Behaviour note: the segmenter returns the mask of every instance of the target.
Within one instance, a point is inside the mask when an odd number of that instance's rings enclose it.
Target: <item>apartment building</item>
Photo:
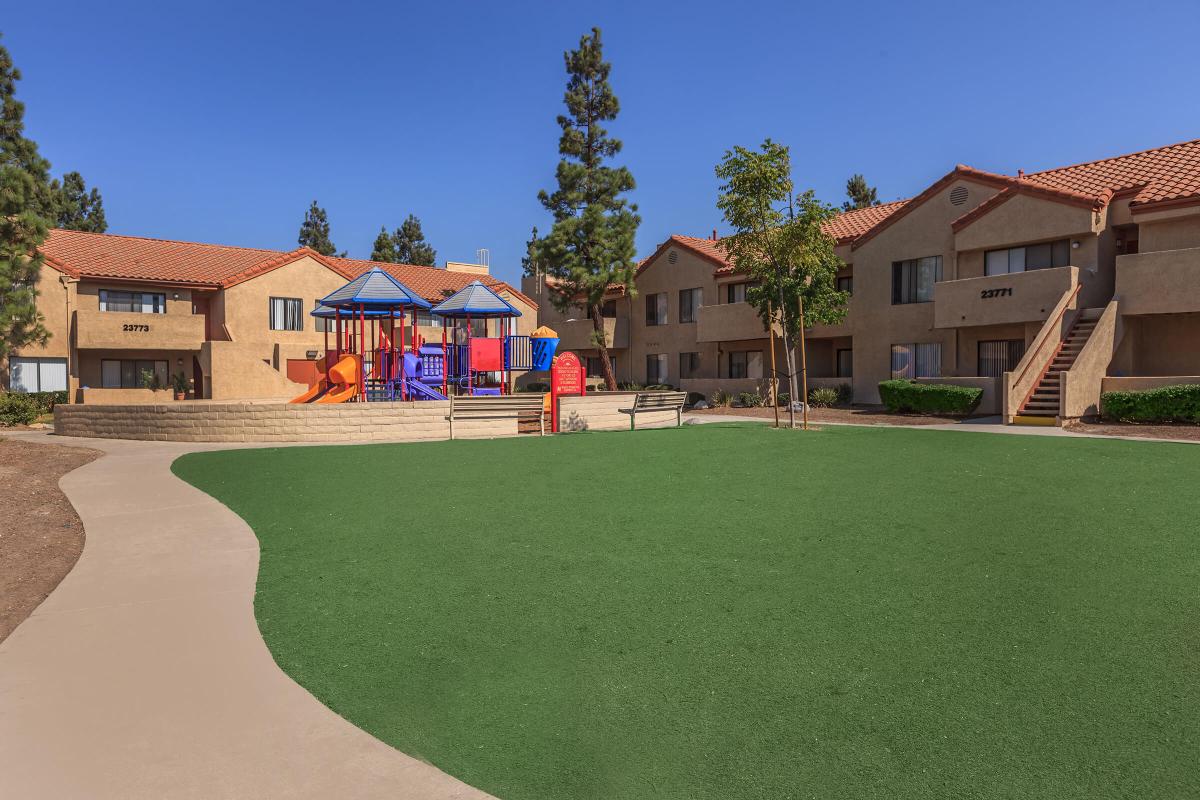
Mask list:
[[[53,229],[42,249],[46,260],[38,279],[38,306],[51,336],[44,346],[22,348],[1,365],[3,385],[13,391],[68,390],[74,402],[135,402],[147,399],[142,378],[148,371],[164,389],[171,375],[183,372],[193,383],[192,397],[208,399],[286,398],[311,381],[326,341],[326,321],[308,315],[318,300],[372,267],[381,267],[434,304],[478,278],[523,312],[516,331],[525,334],[536,326],[536,304],[516,289],[488,275],[486,266],[449,264],[446,269],[392,264],[323,256],[305,247],[289,252]],[[440,342],[442,324],[425,313],[418,317],[419,333]]]
[[[844,323],[810,328],[806,353],[810,386],[850,383],[856,403],[878,402],[878,383],[892,376],[983,387],[983,409],[1019,422],[1059,421],[1096,413],[1100,390],[1200,381],[1200,267],[1200,139],[1146,151],[1039,172],[1004,175],[959,165],[912,198],[839,215],[826,227],[844,264],[837,282],[852,295]],[[738,274],[716,239],[673,235],[638,267],[636,299],[615,290],[605,303],[605,324],[621,381],[668,384],[690,391],[765,389],[773,338],[745,299],[746,276]],[[541,303],[541,322],[560,330],[563,345],[595,364],[590,322],[582,312],[561,314],[550,307],[546,281],[527,276],[522,288]]]

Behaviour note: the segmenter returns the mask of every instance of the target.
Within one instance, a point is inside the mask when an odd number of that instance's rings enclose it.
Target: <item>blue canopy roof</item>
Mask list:
[[[429,309],[431,304],[382,269],[377,267],[369,270],[321,300],[322,305],[337,308],[355,308],[361,305],[369,307],[382,308],[405,306]]]
[[[370,319],[394,317],[398,318],[402,312],[399,308],[393,310],[389,308],[366,308],[363,313],[364,317]],[[310,312],[310,316],[326,319],[334,319],[338,317],[339,308],[327,306],[322,303]],[[341,318],[348,321],[358,318],[358,311],[356,307],[341,307]]]
[[[452,295],[432,309],[432,313],[446,317],[502,317],[521,316],[521,312],[479,281],[477,280]]]

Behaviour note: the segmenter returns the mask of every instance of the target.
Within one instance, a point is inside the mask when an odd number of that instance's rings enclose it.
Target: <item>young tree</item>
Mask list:
[[[610,391],[617,387],[608,351],[601,308],[608,287],[618,285],[634,295],[635,251],[634,238],[640,219],[636,207],[620,196],[636,187],[628,168],[604,165],[621,151],[621,141],[609,137],[602,123],[617,118],[620,105],[609,83],[611,64],[603,60],[600,29],[594,27],[590,35],[582,35],[578,49],[563,54],[568,78],[564,100],[568,113],[556,119],[562,130],[559,145],[560,160],[556,172],[558,187],[553,193],[539,191],[539,200],[555,220],[549,234],[531,244],[533,252],[525,265],[526,273],[542,273],[555,281],[555,291],[549,294],[554,305],[562,311],[581,303],[587,306],[594,325],[593,343],[598,350],[605,384]]]
[[[796,369],[797,340],[803,349],[803,329],[816,323],[833,324],[844,319],[847,294],[836,290],[836,274],[843,264],[834,253],[835,242],[821,227],[837,213],[835,209],[817,201],[811,190],[795,197],[788,148],[767,139],[758,151],[738,147],[726,152],[715,173],[722,182],[717,205],[735,232],[720,241],[738,270],[750,276],[756,285],[747,291],[747,300],[756,308],[766,327],[780,322],[791,398],[806,400],[796,384],[798,371],[804,387],[803,367]],[[794,427],[794,414],[789,403],[789,422]]]
[[[855,174],[846,182],[846,193],[849,199],[842,204],[842,210],[847,211],[855,210],[872,206],[879,204],[876,189],[868,185],[864,177],[860,174]]]
[[[54,208],[53,194],[50,189],[49,164],[39,153],[36,143],[23,135],[24,104],[15,99],[16,84],[21,77],[6,48],[0,45],[0,360],[5,360],[15,350],[28,345],[45,343],[50,336],[36,307],[37,292],[36,285],[44,259],[38,249],[45,240]]]
[[[81,174],[74,171],[64,174],[61,184],[56,180],[52,182],[52,187],[57,199],[56,222],[57,227],[65,229],[97,233],[102,233],[108,230],[101,196],[98,190],[94,187],[89,191]]]
[[[330,227],[325,210],[314,200],[306,213],[299,231],[298,240],[299,245],[308,247],[322,255],[331,256],[336,255],[336,249],[330,238]]]

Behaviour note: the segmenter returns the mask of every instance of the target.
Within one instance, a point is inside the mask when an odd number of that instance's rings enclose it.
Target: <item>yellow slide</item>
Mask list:
[[[357,355],[346,355],[333,367],[329,370],[328,379],[331,385],[329,389],[313,401],[318,404],[332,404],[346,402],[356,397],[359,391],[360,360]]]

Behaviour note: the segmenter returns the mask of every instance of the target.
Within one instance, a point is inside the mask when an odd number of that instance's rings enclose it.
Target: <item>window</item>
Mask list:
[[[99,307],[100,311],[135,313],[150,313],[161,314],[165,313],[165,294],[110,290],[102,289],[99,293]]]
[[[314,331],[319,332],[335,331],[335,323],[333,319],[328,319],[320,317],[314,317]],[[314,310],[320,307],[320,298],[314,301]]]
[[[658,293],[646,295],[646,325],[651,326],[665,325],[667,322],[667,293]]]
[[[12,356],[9,361],[10,370],[9,390],[13,392],[33,392],[64,391],[68,389],[67,378],[67,363],[65,358],[29,358]]]
[[[667,354],[654,354],[646,356],[646,385],[664,384],[668,378],[668,373]]]
[[[726,303],[741,303],[746,302],[746,294],[747,290],[751,284],[745,282],[741,283],[728,284],[726,287]]]
[[[729,368],[728,377],[732,379],[739,378],[759,379],[763,377],[763,351],[731,351],[728,357]]]
[[[918,343],[916,344],[894,344],[891,348],[891,378],[940,377],[941,343]]]
[[[167,360],[126,360],[104,359],[101,363],[102,388],[143,388],[143,373],[148,372],[153,375],[153,383],[159,388],[167,388],[169,379]]]
[[[679,295],[679,319],[680,323],[692,323],[696,322],[696,315],[702,301],[702,289],[698,288],[680,290]]]
[[[679,376],[681,379],[698,377],[700,370],[700,354],[696,352],[685,352],[679,354]]]
[[[286,298],[270,297],[269,302],[270,330],[303,331],[302,301],[298,298]]]
[[[853,353],[852,349],[838,349],[836,352],[836,376],[839,377],[849,378],[853,377]]]
[[[601,305],[601,314],[602,318],[614,318],[617,316],[616,311],[616,300],[606,300]],[[591,319],[592,317],[592,310],[589,305],[586,310],[586,318]]]
[[[412,312],[416,317],[417,326],[434,327],[442,327],[442,318],[434,315],[428,311],[419,309]]]
[[[844,292],[848,294],[852,294],[853,279],[852,276],[844,276],[836,278],[836,287],[837,291]]]
[[[978,341],[978,361],[977,374],[982,377],[1002,377],[1003,373],[1013,371],[1023,357],[1025,349],[1024,341],[1020,339],[1013,340]]]
[[[596,356],[594,357],[590,356],[585,359],[586,377],[603,377],[602,363],[600,357]],[[618,375],[617,359],[610,354],[610,362],[614,376]]]
[[[922,258],[893,262],[893,305],[926,302],[931,302],[933,298],[934,284],[942,279],[942,259],[940,255]]]
[[[1052,242],[998,250],[986,251],[985,256],[985,273],[989,276],[1056,267],[1068,266],[1070,262],[1070,240],[1063,239]]]

